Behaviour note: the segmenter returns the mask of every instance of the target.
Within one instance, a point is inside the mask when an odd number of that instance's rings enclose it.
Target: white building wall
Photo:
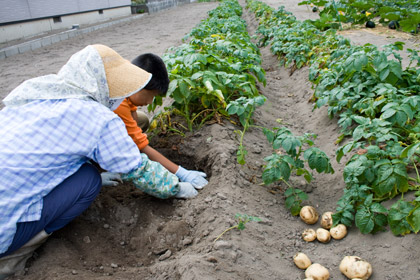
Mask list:
[[[131,6],[131,0],[0,0],[0,24],[18,21],[30,20],[42,18],[90,11],[102,9],[107,9],[124,6]]]
[[[131,15],[131,7],[129,6],[123,7],[103,10],[103,14],[96,11],[74,14],[60,17],[61,22],[54,22],[53,18],[40,19],[31,21],[20,22],[12,24],[0,25],[0,43],[6,43],[10,41],[33,37],[45,33],[57,30],[66,30],[71,29],[74,24],[79,24],[82,29],[83,25],[87,25]],[[16,0],[21,1],[23,0]]]

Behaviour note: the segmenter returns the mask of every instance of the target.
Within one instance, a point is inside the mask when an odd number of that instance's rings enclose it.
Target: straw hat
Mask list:
[[[144,70],[134,65],[130,62],[122,57],[112,49],[104,45],[97,44],[93,46],[98,52],[102,59],[104,65],[109,91],[109,95],[110,99],[119,99],[127,97],[143,89],[151,79],[152,75]]]

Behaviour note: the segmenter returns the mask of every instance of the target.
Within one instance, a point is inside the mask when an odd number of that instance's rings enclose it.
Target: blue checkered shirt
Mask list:
[[[97,102],[74,99],[65,100],[46,100],[34,101],[20,107],[5,107],[0,112],[0,253],[6,252],[12,241],[16,230],[16,223],[23,222],[36,221],[40,219],[43,202],[43,197],[69,176],[73,174],[86,162],[90,159],[100,164],[103,169],[113,172],[127,173],[138,167],[141,163],[140,153],[137,147],[128,135],[124,124],[119,117],[107,108]]]

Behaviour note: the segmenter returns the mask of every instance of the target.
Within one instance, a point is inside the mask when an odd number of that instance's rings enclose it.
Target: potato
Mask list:
[[[314,263],[306,269],[305,273],[305,277],[315,280],[325,280],[329,279],[329,272],[326,268],[321,265],[317,263]]]
[[[301,269],[305,269],[309,267],[312,263],[308,256],[306,254],[299,252],[294,255],[293,259],[296,266]]]
[[[347,277],[351,279],[359,278],[363,280],[366,280],[371,276],[372,272],[372,268],[370,264],[366,261],[357,256],[345,256],[341,262],[339,266],[340,271]]]
[[[320,220],[321,226],[325,229],[330,229],[333,223],[332,216],[333,213],[331,212],[325,212],[321,217],[321,222]]]
[[[300,217],[305,223],[310,224],[315,224],[318,220],[319,216],[315,208],[311,206],[304,206],[300,211]]]
[[[321,228],[319,228],[316,230],[316,234],[317,240],[323,243],[327,243],[331,240],[331,236],[329,231],[325,229]]]
[[[343,224],[338,224],[337,226],[330,229],[330,233],[333,239],[339,240],[343,238],[347,235],[347,229],[345,225]]]
[[[302,237],[305,241],[310,242],[314,241],[316,238],[317,237],[316,234],[315,230],[311,229],[305,229],[302,234]]]

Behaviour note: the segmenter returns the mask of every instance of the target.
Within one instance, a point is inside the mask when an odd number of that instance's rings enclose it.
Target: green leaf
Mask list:
[[[370,233],[373,229],[375,224],[374,222],[374,218],[373,214],[369,212],[366,208],[360,208],[356,213],[355,219],[356,225],[360,230],[363,234],[365,234]]]
[[[180,92],[184,98],[188,98],[190,94],[190,89],[189,91],[188,84],[183,80],[178,84],[179,86],[179,88]]]
[[[414,207],[409,203],[405,201],[401,200],[398,201],[398,202],[392,205],[388,212],[388,222],[392,231],[394,235],[404,235],[410,232],[411,232],[411,227],[408,223],[406,219],[411,211],[412,211]]]
[[[238,110],[238,106],[231,103],[226,107],[228,108],[226,108],[229,115],[231,115],[236,114]]]
[[[407,221],[412,228],[415,233],[418,233],[420,230],[420,205],[418,206],[410,212],[407,218]]]
[[[400,157],[403,158],[410,158],[416,153],[420,146],[420,142],[418,142],[410,145],[402,150]]]
[[[372,212],[377,213],[384,213],[386,214],[388,212],[386,208],[379,203],[373,203],[370,208]]]
[[[178,84],[178,80],[174,79],[176,80],[172,80],[169,84],[167,94],[167,96],[170,96],[176,89]]]
[[[291,209],[293,205],[295,202],[295,198],[294,196],[291,196],[287,197],[285,201],[285,205],[287,209]]]
[[[389,109],[385,111],[381,116],[382,119],[387,119],[393,116],[396,112],[397,111],[393,109]]]

